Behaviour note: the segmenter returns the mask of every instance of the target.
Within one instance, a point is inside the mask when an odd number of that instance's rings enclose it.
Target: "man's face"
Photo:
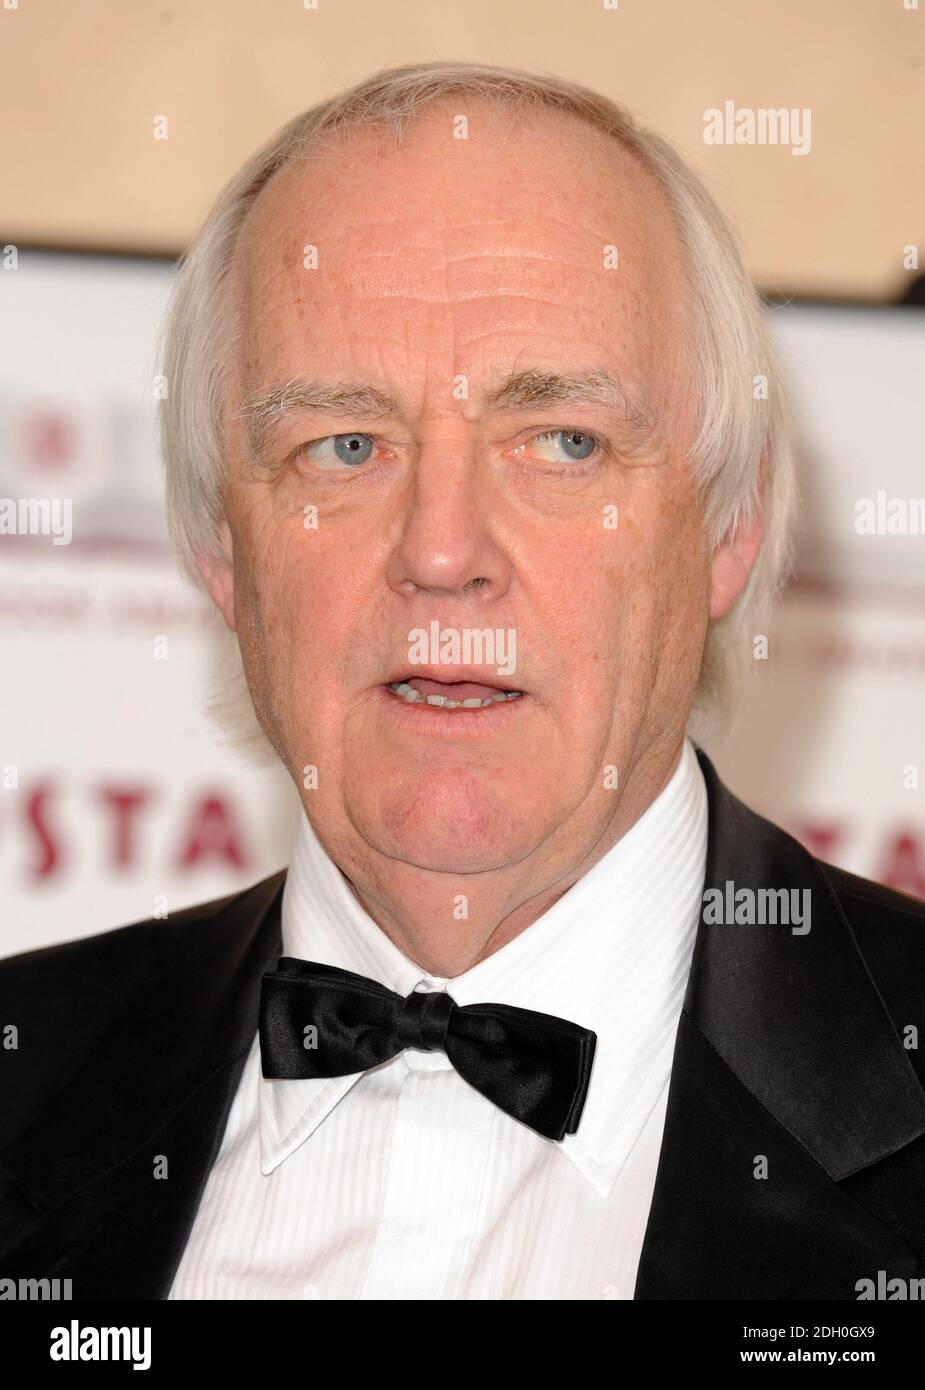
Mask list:
[[[368,132],[287,167],[260,196],[245,224],[233,264],[244,324],[227,405],[226,544],[231,563],[211,569],[212,592],[237,631],[259,717],[301,789],[306,768],[317,767],[317,788],[302,791],[303,802],[326,847],[453,873],[475,873],[518,864],[571,843],[583,854],[605,834],[627,782],[681,739],[696,684],[710,598],[710,564],[685,455],[691,424],[683,339],[687,300],[675,234],[652,179],[601,134],[555,112],[514,120],[479,105],[469,110],[468,139],[454,139],[454,109],[433,108],[408,128],[404,146]],[[366,386],[395,402],[375,418],[354,404],[261,416],[260,458],[253,456],[244,401],[300,379],[327,387]],[[648,422],[603,400],[491,400],[505,379],[524,374],[610,373],[651,416]],[[423,695],[492,700],[477,708],[408,703],[389,686],[402,680]],[[463,643],[476,631],[497,639],[493,663]]]

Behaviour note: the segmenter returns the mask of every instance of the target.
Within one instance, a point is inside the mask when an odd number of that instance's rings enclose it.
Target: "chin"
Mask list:
[[[405,845],[396,843],[380,847],[393,859],[414,868],[442,874],[465,876],[491,872],[505,867],[511,861],[511,856],[505,852],[504,847],[461,849],[458,844],[414,842]]]
[[[356,807],[352,819],[368,842],[385,855],[422,868],[445,873],[484,873],[524,857],[542,836],[545,828],[524,820],[524,807],[513,787],[505,788],[486,779],[458,772],[442,774],[431,772],[390,784],[374,802],[365,795],[363,808]]]

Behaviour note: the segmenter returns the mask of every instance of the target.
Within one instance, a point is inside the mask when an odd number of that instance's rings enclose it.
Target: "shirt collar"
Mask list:
[[[557,1144],[603,1198],[608,1195],[667,1080],[700,912],[707,844],[707,799],[705,783],[691,742],[685,738],[678,764],[668,783],[630,830],[543,915],[495,953],[452,980],[430,976],[399,950],[361,906],[344,875],[322,847],[305,813],[300,818],[282,902],[283,954],[337,966],[369,977],[404,996],[422,982],[427,988],[446,988],[458,1005],[492,1001],[557,1015],[596,1031],[597,1044],[590,1085],[578,1131]],[[271,1080],[258,1075],[261,1170],[268,1174],[311,1135],[360,1075],[316,1080]],[[404,1053],[419,1068],[442,1069],[451,1065],[443,1053]]]

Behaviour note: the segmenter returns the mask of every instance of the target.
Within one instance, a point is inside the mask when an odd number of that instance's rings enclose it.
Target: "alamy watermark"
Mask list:
[[[118,1327],[81,1325],[78,1319],[71,1319],[69,1326],[58,1326],[51,1329],[50,1359],[57,1361],[131,1361],[135,1370],[148,1370],[151,1365],[151,1327],[122,1326]]]
[[[0,1277],[0,1301],[72,1301],[72,1280],[68,1278],[15,1278]]]
[[[902,535],[925,536],[925,497],[913,498],[889,497],[884,490],[878,490],[875,498],[860,498],[855,503],[855,532],[860,535]]]
[[[722,108],[707,108],[703,114],[703,142],[710,145],[779,145],[791,147],[791,154],[798,156],[807,155],[811,150],[811,108],[762,108],[736,107],[734,101],[728,99]]]
[[[702,921],[709,925],[789,925],[792,935],[805,935],[811,931],[811,890],[790,888],[770,889],[736,888],[734,881],[727,880],[723,888],[711,888],[704,891]]]
[[[441,628],[438,620],[433,620],[428,629],[414,628],[408,634],[409,649],[408,658],[410,665],[485,666],[495,668],[500,675],[512,675],[516,668],[516,633],[515,629]]]
[[[72,500],[68,498],[0,498],[0,536],[9,535],[52,536],[52,543],[56,545],[69,545],[72,539]]]
[[[856,1297],[857,1301],[925,1301],[925,1278],[907,1279],[899,1276],[888,1278],[886,1271],[881,1269],[876,1272],[876,1279],[868,1277],[858,1280],[855,1285]]]

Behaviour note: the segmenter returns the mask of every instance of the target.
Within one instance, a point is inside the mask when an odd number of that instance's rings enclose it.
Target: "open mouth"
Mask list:
[[[388,683],[387,687],[394,696],[408,704],[421,704],[449,711],[483,709],[521,698],[525,692],[471,681],[445,682],[423,677],[410,677],[402,680]]]

